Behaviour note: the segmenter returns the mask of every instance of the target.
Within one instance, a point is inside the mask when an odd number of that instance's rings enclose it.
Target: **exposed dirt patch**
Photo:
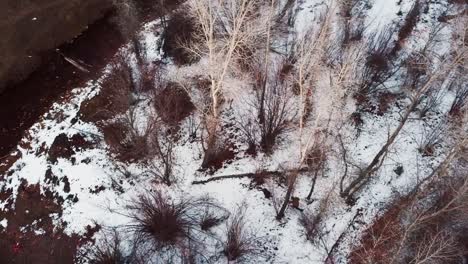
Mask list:
[[[81,151],[92,147],[93,143],[88,141],[84,138],[82,134],[76,134],[69,138],[66,134],[62,133],[56,137],[53,143],[48,152],[48,160],[53,163],[56,163],[58,158],[62,158],[69,159],[77,152],[75,151]]]
[[[62,207],[49,197],[41,194],[39,185],[29,185],[24,181],[19,188],[19,191],[15,205],[15,211],[11,210],[13,204],[9,203],[5,211],[0,211],[0,219],[7,219],[7,229],[0,228],[0,249],[1,263],[17,263],[52,264],[72,263],[76,253],[76,248],[86,242],[91,240],[92,234],[100,227],[88,227],[88,234],[82,237],[75,235],[66,235],[61,228],[54,229],[51,214],[61,215]]]
[[[235,158],[236,152],[236,148],[234,144],[230,143],[225,144],[206,150],[204,158],[201,167],[203,169],[208,169],[211,173],[223,167],[224,164],[229,164]]]
[[[112,64],[114,69],[112,73],[105,79],[101,85],[101,90],[99,94],[82,103],[80,110],[80,118],[86,122],[96,122],[115,117],[115,115],[121,114],[128,110],[130,106],[131,89],[132,83],[131,70],[124,60],[124,59],[117,55]]]

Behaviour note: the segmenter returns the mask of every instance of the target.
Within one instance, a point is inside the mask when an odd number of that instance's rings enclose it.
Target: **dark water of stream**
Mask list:
[[[44,63],[25,80],[5,90],[0,96],[0,159],[5,156],[16,147],[23,135],[64,93],[85,83],[89,80],[98,77],[100,71],[123,43],[123,39],[115,26],[107,16],[90,25],[88,29],[70,43],[64,44],[58,48],[62,54],[75,60],[80,60],[91,66],[90,73],[80,71],[70,63],[66,62],[60,54],[54,51],[50,51],[44,54]]]

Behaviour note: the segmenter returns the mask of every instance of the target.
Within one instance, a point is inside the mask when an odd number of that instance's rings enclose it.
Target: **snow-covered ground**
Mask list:
[[[176,146],[176,160],[179,182],[169,187],[162,184],[154,184],[152,176],[145,174],[146,168],[140,164],[124,165],[114,159],[100,138],[102,134],[96,126],[79,120],[75,122],[81,103],[99,93],[100,83],[112,68],[108,67],[101,79],[74,89],[66,102],[55,104],[42,120],[32,127],[23,141],[29,143],[17,146],[22,156],[12,167],[13,172],[0,186],[14,191],[10,199],[15,199],[21,181],[25,180],[30,184],[40,183],[41,190],[49,189],[63,197],[74,195],[78,200],[65,200],[62,217],[54,216],[55,224],[67,223],[65,229],[67,233],[85,234],[87,225],[97,223],[105,227],[122,227],[130,222],[125,208],[136,196],[156,189],[161,190],[176,200],[186,196],[201,197],[207,194],[217,200],[223,207],[232,212],[241,207],[246,208],[246,220],[250,231],[259,237],[259,243],[265,250],[264,255],[246,261],[250,263],[323,263],[327,252],[345,231],[344,236],[335,255],[337,262],[344,263],[351,247],[358,241],[360,233],[385,207],[396,195],[405,193],[436,166],[443,156],[422,157],[417,149],[424,131],[437,124],[442,117],[435,113],[424,119],[417,118],[416,113],[404,128],[376,176],[360,194],[356,204],[350,208],[339,196],[337,187],[344,169],[340,154],[331,154],[324,177],[319,177],[312,197],[314,202],[307,203],[305,199],[310,189],[311,177],[305,174],[299,177],[294,194],[301,199],[300,208],[314,212],[320,201],[329,196],[329,209],[325,216],[322,241],[316,244],[309,243],[299,222],[301,211],[291,208],[287,210],[285,219],[276,222],[272,199],[267,199],[261,190],[251,186],[249,178],[227,179],[195,185],[191,181],[207,179],[213,176],[255,172],[259,169],[270,170],[292,167],[299,154],[298,131],[290,131],[284,136],[272,155],[268,156],[261,153],[255,158],[245,153],[246,145],[240,144],[239,152],[233,162],[216,171],[212,176],[199,171],[203,153],[199,142],[180,141],[185,143]],[[352,125],[345,126],[342,131],[349,158],[356,164],[368,163],[387,139],[388,135],[398,124],[402,107],[395,106],[383,116],[363,115],[364,124],[358,135]],[[48,155],[39,149],[50,149],[55,138],[63,132],[70,137],[79,132],[88,140],[98,142],[97,147],[76,153],[74,162],[59,158],[55,165],[48,161]],[[399,20],[398,12],[406,13],[412,7],[412,0],[375,0],[367,14],[366,22],[369,26],[368,30],[377,30]],[[157,25],[157,21],[146,25],[141,34],[146,43],[147,55],[152,61],[161,58],[158,48],[159,38],[151,28]],[[299,28],[305,27],[310,14],[321,1],[312,0],[303,2],[298,18]],[[60,179],[66,176],[70,184],[70,192],[65,192],[63,181],[59,185],[47,184],[45,176],[48,169]],[[286,188],[271,183],[271,191],[278,197],[283,197]],[[452,96],[449,92],[444,98],[445,103],[440,105],[441,112],[446,112]],[[418,25],[417,32],[425,32],[431,25],[429,16],[427,22]],[[219,237],[223,238],[225,227],[222,223],[213,232]],[[233,98],[233,106],[243,105],[244,97]],[[180,134],[184,135],[189,126],[187,119],[182,125]],[[116,166],[125,166],[130,176],[123,175]],[[339,153],[340,145],[337,141],[331,147],[335,153]],[[191,72],[198,65],[192,65],[191,69],[177,69],[179,75],[185,71]],[[210,252],[220,251],[218,246],[212,241]],[[394,172],[398,165],[404,169],[400,176]],[[98,192],[90,192],[101,186],[106,188]],[[435,151],[443,154],[443,145]],[[0,225],[7,226],[7,220],[1,220]],[[442,10],[431,6],[431,12]],[[8,200],[0,205],[1,211]],[[102,236],[98,231],[95,238]],[[120,51],[125,52],[126,46]]]

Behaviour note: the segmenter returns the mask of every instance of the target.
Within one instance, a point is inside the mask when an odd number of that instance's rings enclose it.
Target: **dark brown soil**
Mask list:
[[[74,155],[76,151],[80,151],[92,147],[93,143],[88,141],[80,134],[76,134],[69,138],[66,134],[63,133],[58,136],[55,139],[48,152],[48,160],[53,163],[57,162],[57,159],[60,158],[70,159]]]
[[[101,85],[102,88],[99,94],[83,102],[80,108],[80,118],[86,122],[96,122],[109,119],[114,117],[118,114],[122,114],[129,109],[130,105],[132,79],[128,66],[121,56],[117,56],[112,63],[115,70],[108,77],[104,79]]]
[[[0,211],[0,219],[7,219],[8,223],[6,230],[0,227],[0,263],[4,263],[15,264],[15,263],[53,264],[73,263],[78,246],[90,240],[97,227],[88,227],[88,232],[85,236],[81,237],[77,235],[67,235],[59,228],[54,230],[54,226],[52,222],[51,214],[61,214],[61,206],[54,201],[51,197],[44,196],[40,191],[39,185],[29,185],[24,181],[19,188],[19,191],[15,205],[15,210],[8,210]],[[6,208],[11,209],[13,204],[9,203]],[[43,230],[39,233],[36,233],[37,230]],[[34,221],[34,227],[30,228]]]

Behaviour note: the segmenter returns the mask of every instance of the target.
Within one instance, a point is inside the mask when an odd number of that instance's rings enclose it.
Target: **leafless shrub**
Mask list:
[[[241,261],[246,257],[259,255],[259,249],[256,243],[259,239],[253,235],[253,234],[246,230],[245,209],[239,209],[234,213],[229,221],[227,229],[226,239],[223,243],[223,253],[226,257],[228,261]]]
[[[131,257],[127,255],[124,251],[122,247],[122,241],[121,237],[116,229],[112,229],[111,232],[107,232],[104,236],[104,238],[98,242],[94,246],[90,251],[86,253],[84,258],[91,264],[124,264],[129,262]]]
[[[169,126],[174,127],[178,125],[182,120],[190,115],[195,108],[189,96],[185,90],[181,86],[176,83],[172,82],[166,82],[161,84],[162,86],[154,90],[154,106],[158,115],[165,124]]]
[[[144,160],[148,158],[151,153],[150,142],[150,137],[154,130],[154,122],[147,122],[146,126],[143,129],[138,126],[135,106],[132,106],[127,114],[110,123],[106,124],[103,128],[104,140],[109,146],[112,153],[115,153],[117,158],[122,161],[127,161],[131,162]]]
[[[255,66],[255,73],[254,88],[256,95],[256,99],[252,104],[255,111],[243,116],[241,121],[238,124],[242,131],[250,149],[255,149],[258,145],[266,153],[271,153],[278,137],[288,129],[296,116],[296,110],[293,104],[293,96],[291,92],[290,83],[288,79],[284,75],[283,68],[284,61],[280,61],[282,62],[275,66],[268,66],[266,73],[262,65]]]
[[[449,111],[449,115],[454,116],[461,116],[463,112],[463,109],[466,105],[468,97],[468,85],[464,84],[459,84],[460,86],[455,92],[455,97],[452,103]]]
[[[416,0],[410,10],[406,16],[403,24],[400,28],[398,32],[398,38],[399,42],[403,42],[404,41],[410,36],[414,29],[419,19],[420,13],[423,8],[421,3],[420,0]],[[397,45],[394,47],[396,47],[393,52],[394,52],[398,51],[395,49],[399,49],[399,47],[401,46]]]
[[[148,173],[152,175],[157,182],[162,182],[169,186],[178,180],[177,176],[176,165],[176,156],[174,152],[175,144],[175,136],[170,134],[168,131],[164,131],[160,128],[161,129],[155,129],[152,135],[151,135],[149,144],[151,148],[156,154],[156,158],[149,165],[149,169]]]
[[[430,89],[421,99],[419,105],[419,114],[420,118],[426,117],[428,113],[437,111],[437,107],[441,104],[443,98],[447,95],[445,90],[441,89]]]
[[[391,53],[394,43],[393,37],[394,31],[394,27],[388,27],[385,31],[371,34],[367,42],[367,53],[368,55],[364,66],[362,70],[360,83],[358,93],[364,95],[369,95],[379,90],[379,86],[394,75],[397,71],[398,67],[393,64]]]
[[[156,192],[150,194],[141,196],[127,207],[132,211],[129,216],[132,220],[132,223],[126,226],[129,230],[133,232],[139,248],[138,255],[144,257],[165,255],[169,255],[180,258],[185,254],[188,247],[192,249],[201,247],[201,232],[200,225],[204,212],[209,208],[214,210],[220,207],[215,203],[213,199],[207,197],[197,198],[186,197],[178,201],[174,201],[157,190]]]
[[[258,124],[256,123],[254,118],[250,116],[251,117],[241,117],[241,119],[237,124],[241,131],[243,136],[243,140],[248,144],[247,153],[254,156],[257,154],[258,138]]]
[[[191,217],[190,210],[197,205],[190,202],[186,203],[176,204],[167,200],[161,193],[155,193],[150,196],[142,197],[129,208],[134,211],[133,219],[135,223],[130,227],[134,230],[141,240],[153,242],[155,249],[160,249],[166,246],[172,246],[177,244],[186,239],[193,240],[193,235],[190,231],[198,226]]]
[[[288,88],[276,80],[266,90],[264,100],[264,113],[260,113],[259,121],[261,130],[260,145],[266,153],[270,153],[277,139],[288,127],[294,118],[295,116],[295,111],[291,104],[291,96],[288,92]],[[260,104],[261,98],[258,98],[258,104]]]
[[[201,230],[206,231],[208,231],[212,228],[219,225],[220,224],[228,218],[229,214],[226,210],[220,207],[212,208],[214,207],[206,207],[200,221],[200,226]],[[217,210],[212,210],[215,209]]]
[[[418,151],[424,156],[432,156],[435,154],[435,150],[438,145],[443,141],[444,134],[446,133],[446,127],[447,129],[446,123],[445,121],[441,121],[433,127],[425,128],[418,143]]]
[[[195,32],[200,30],[196,21],[183,7],[180,8],[170,15],[170,18],[164,32],[164,42],[163,49],[166,55],[172,58],[172,59],[176,65],[182,65],[194,63],[199,60],[199,56],[191,52],[185,47],[196,45],[195,35],[200,33]]]
[[[426,54],[422,52],[413,52],[404,60],[403,65],[405,67],[406,71],[404,82],[405,87],[408,87],[408,89],[415,89],[422,83],[426,80],[429,69],[429,61]]]
[[[299,219],[299,223],[304,229],[306,233],[306,238],[313,243],[318,243],[323,235],[321,232],[322,227],[324,218],[325,218],[330,206],[329,201],[330,196],[331,192],[326,195],[326,197],[322,200],[321,200],[317,210],[313,212],[309,210],[303,211]]]

